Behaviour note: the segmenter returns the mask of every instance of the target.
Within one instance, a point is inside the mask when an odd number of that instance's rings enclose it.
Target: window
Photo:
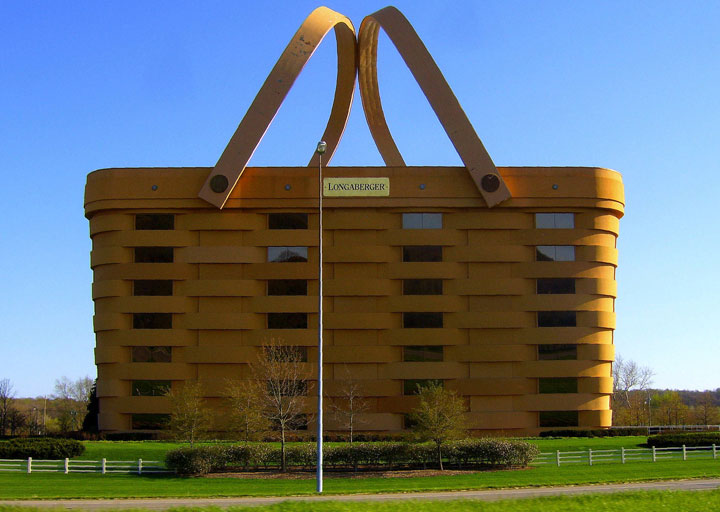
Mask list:
[[[268,262],[308,262],[308,247],[268,247]]]
[[[269,361],[288,362],[288,363],[295,362],[307,362],[308,358],[307,353],[307,347],[303,346],[270,346],[265,347],[266,357]]]
[[[172,329],[172,313],[133,313],[133,329]]]
[[[403,428],[406,429],[411,429],[415,427],[418,423],[417,421],[412,414],[403,414]]]
[[[132,380],[132,396],[165,396],[171,387],[171,382],[168,380]]]
[[[577,360],[577,345],[573,344],[542,344],[538,346],[538,360]]]
[[[539,378],[539,393],[543,394],[568,393],[578,393],[578,379],[575,377],[562,377],[560,378]]]
[[[535,227],[538,229],[570,229],[574,228],[574,213],[535,213]]]
[[[135,219],[135,230],[174,230],[174,214],[136,214]]]
[[[442,246],[403,246],[403,262],[438,262],[442,261]]]
[[[536,246],[536,261],[575,261],[575,246]]]
[[[307,313],[267,313],[267,325],[268,329],[307,329]]]
[[[269,280],[267,287],[267,296],[303,296],[307,295],[307,280],[283,279],[277,280]]]
[[[270,213],[268,216],[268,225],[269,229],[308,229],[308,213]]]
[[[576,427],[579,426],[578,411],[541,411],[539,414],[539,427]]]
[[[576,327],[576,311],[541,311],[537,313],[538,322],[537,323],[538,327]]]
[[[403,350],[403,362],[434,362],[443,361],[443,346],[406,346]]]
[[[166,346],[136,346],[132,348],[132,362],[163,363],[167,363],[171,362],[172,356],[172,347]]]
[[[173,280],[135,280],[133,283],[133,296],[171,296],[173,293]]]
[[[132,414],[131,419],[131,428],[134,430],[161,430],[166,428],[170,420],[170,414],[149,414],[145,413],[143,414]]]
[[[442,229],[442,213],[402,213],[402,221],[403,229]]]
[[[427,379],[407,379],[403,381],[403,395],[414,395],[419,394],[420,388],[429,386],[433,384],[443,386],[443,380]]]
[[[403,328],[443,328],[443,312],[407,312],[403,314]]]
[[[403,282],[403,295],[442,295],[443,285],[443,281],[440,279],[405,279]]]
[[[266,382],[268,395],[272,397],[285,396],[302,396],[307,395],[307,382],[303,380],[293,380],[290,378]]]
[[[569,278],[538,278],[537,281],[536,294],[575,294],[575,279]]]
[[[173,247],[135,247],[134,252],[134,261],[137,263],[172,263],[174,259],[173,254]]]

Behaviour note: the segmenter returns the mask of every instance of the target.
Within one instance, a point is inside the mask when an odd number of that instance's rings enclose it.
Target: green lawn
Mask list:
[[[586,512],[616,510],[631,510],[635,512],[660,512],[665,511],[704,512],[720,509],[720,491],[655,491],[597,495],[543,497],[542,498],[488,502],[461,500],[427,501],[409,500],[386,502],[318,502],[314,503],[286,502],[275,505],[254,507],[231,507],[226,510],[232,512],[462,512],[466,511],[503,512],[510,510],[517,512]],[[184,507],[169,510],[187,512],[218,512],[218,507]],[[0,506],[0,512],[24,512],[45,510],[4,506]]]
[[[171,476],[102,475],[98,474],[16,473],[2,473],[0,477],[0,499],[54,498],[177,497],[305,495],[314,493],[315,480],[264,480],[217,478],[183,478]],[[706,460],[650,463],[612,464],[593,466],[546,466],[523,470],[483,472],[473,474],[414,478],[397,478],[325,479],[326,494],[435,491],[473,489],[541,486],[712,477],[720,477],[720,461]]]

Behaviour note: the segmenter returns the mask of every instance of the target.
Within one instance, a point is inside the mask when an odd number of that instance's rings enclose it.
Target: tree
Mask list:
[[[329,404],[334,416],[349,432],[349,442],[353,444],[353,438],[355,427],[358,422],[357,416],[367,410],[369,405],[363,395],[360,382],[352,377],[346,366],[345,368],[345,378],[339,388],[339,396],[334,398]]]
[[[612,368],[613,382],[613,407],[616,411],[616,417],[622,417],[629,423],[641,424],[648,397],[647,392],[651,384],[654,373],[652,369],[638,365],[635,361],[630,360],[626,361],[621,356],[617,356]],[[622,409],[626,410],[628,414],[623,414]]]
[[[465,401],[453,391],[446,390],[440,382],[433,382],[425,386],[418,386],[418,393],[419,403],[410,416],[413,425],[412,429],[420,439],[429,440],[435,443],[440,470],[444,470],[442,460],[442,445],[449,440],[463,437],[466,432],[464,413],[465,413]]]
[[[302,368],[303,360],[302,351],[297,347],[282,345],[277,341],[273,339],[264,345],[256,361],[251,367],[253,373],[264,393],[264,401],[263,414],[270,424],[280,432],[281,450],[281,471],[286,472],[286,433],[295,429],[305,422],[305,416],[303,412],[304,398],[307,392],[307,381],[303,374]]]
[[[58,420],[60,424],[61,431],[66,432],[79,430],[86,413],[88,403],[90,399],[93,384],[93,380],[88,376],[74,380],[71,380],[65,376],[55,381],[54,392],[53,396],[57,401],[59,415]]]
[[[0,435],[5,435],[6,431],[9,426],[10,415],[13,408],[15,393],[10,380],[6,378],[4,379],[0,379]]]
[[[694,423],[704,425],[717,424],[720,417],[718,408],[715,404],[715,399],[713,391],[706,390],[701,395],[699,403],[694,407],[695,419]]]
[[[93,384],[87,406],[87,411],[82,424],[82,430],[85,432],[97,433],[99,430],[98,418],[99,412],[99,400],[97,394],[97,378]]]
[[[268,428],[268,420],[263,412],[264,404],[264,391],[256,380],[227,380],[228,401],[230,408],[229,422],[231,431],[239,432],[241,440],[247,443],[260,437]]]
[[[168,427],[175,438],[189,442],[192,447],[197,439],[203,436],[209,430],[211,422],[211,415],[205,404],[202,387],[199,381],[186,381],[178,391],[169,390],[166,395],[170,400],[171,410],[171,417]]]

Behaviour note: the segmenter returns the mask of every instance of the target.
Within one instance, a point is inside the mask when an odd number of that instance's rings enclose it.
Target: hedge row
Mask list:
[[[78,441],[70,439],[50,438],[16,438],[6,441],[0,441],[0,459],[24,459],[30,457],[38,459],[61,459],[74,457],[82,454],[85,450],[84,445]]]
[[[683,445],[688,446],[709,446],[715,444],[720,446],[720,432],[702,432],[700,433],[675,433],[661,434],[648,437],[647,445],[651,447],[679,447]]]
[[[551,430],[544,431],[539,434],[540,437],[608,437],[631,436],[639,436],[648,435],[648,431],[647,428],[619,428],[615,429],[573,429]]]
[[[169,451],[166,456],[166,465],[180,474],[196,475],[233,469],[266,468],[280,467],[281,449],[265,444],[249,444],[245,445],[217,445],[181,448]],[[383,467],[409,466],[424,468],[437,462],[436,446],[431,443],[386,442],[382,443],[359,443],[323,446],[324,466],[334,468]],[[539,452],[537,447],[526,442],[491,439],[471,439],[448,443],[443,446],[444,459],[451,465],[462,467],[481,465],[512,466],[527,466]],[[288,466],[311,468],[315,466],[317,454],[315,444],[304,443],[286,447],[286,461]]]

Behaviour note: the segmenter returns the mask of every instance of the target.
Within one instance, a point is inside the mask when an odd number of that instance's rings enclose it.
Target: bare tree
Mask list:
[[[263,411],[265,403],[265,392],[257,380],[227,380],[228,402],[230,406],[230,429],[240,434],[240,438],[246,443],[259,438],[268,428],[268,421]]]
[[[58,420],[62,431],[75,431],[79,430],[85,416],[93,385],[93,380],[88,376],[71,381],[68,377],[64,376],[55,381],[53,397],[57,400],[57,404],[59,412]]]
[[[349,431],[349,442],[353,444],[353,439],[355,427],[359,422],[357,416],[368,410],[369,405],[362,392],[362,387],[360,382],[352,377],[347,367],[344,367],[344,378],[339,388],[339,396],[333,398],[329,403],[330,408],[333,412],[333,416]]]
[[[5,378],[0,380],[0,435],[5,435],[6,430],[9,426],[11,411],[14,410],[13,405],[15,394],[12,383],[9,379]]]
[[[714,393],[707,390],[702,393],[699,403],[695,408],[695,422],[704,425],[716,424],[720,417],[718,408],[715,404]]]
[[[303,412],[304,398],[307,393],[307,381],[302,370],[303,357],[302,352],[298,347],[283,345],[274,339],[264,345],[256,361],[251,368],[255,377],[259,382],[264,391],[264,402],[263,413],[270,424],[280,432],[281,450],[281,471],[286,472],[286,452],[285,448],[287,432],[294,430],[300,426],[305,418]]]
[[[197,381],[186,381],[178,391],[169,390],[166,395],[170,399],[171,409],[171,417],[168,426],[175,438],[189,442],[192,447],[197,439],[206,434],[209,429],[211,421],[210,411],[206,408],[201,384]]]
[[[409,416],[414,423],[413,430],[419,438],[435,442],[440,470],[444,470],[442,460],[442,445],[449,440],[463,437],[466,432],[466,428],[464,415],[465,411],[465,401],[453,391],[446,390],[440,382],[433,382],[425,386],[420,386],[418,390],[419,404]]]
[[[654,373],[651,368],[640,365],[634,361],[625,359],[618,355],[612,367],[613,385],[613,408],[618,411],[618,417],[634,418],[634,423],[641,424],[647,401],[647,391],[652,383]],[[628,415],[624,415],[619,411],[623,409],[627,410]]]

